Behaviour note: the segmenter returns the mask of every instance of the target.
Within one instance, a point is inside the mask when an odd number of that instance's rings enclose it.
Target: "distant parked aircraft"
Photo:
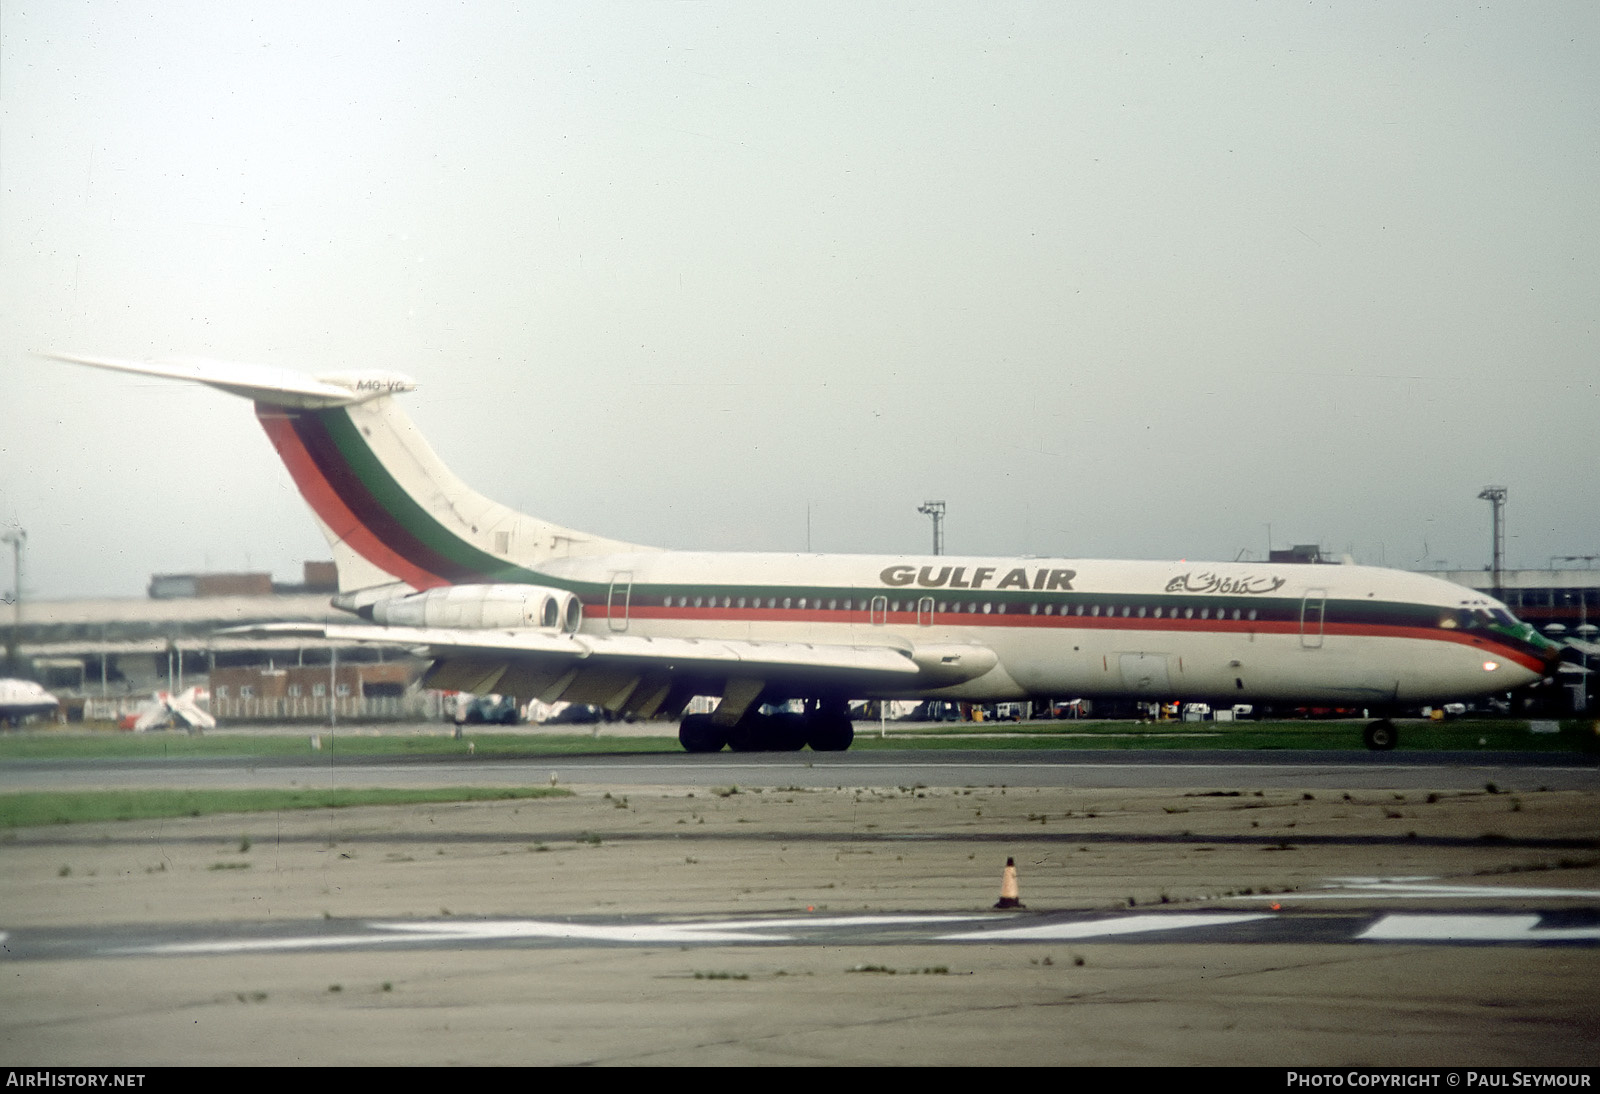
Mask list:
[[[140,732],[174,726],[195,730],[212,729],[217,725],[215,718],[198,705],[209,698],[209,694],[204,688],[192,687],[176,696],[164,691],[155,693],[150,701],[137,714],[125,716],[119,728]]]
[[[26,718],[42,715],[55,715],[59,710],[59,700],[40,685],[31,681],[7,678],[0,680],[0,718],[13,728],[20,726]]]

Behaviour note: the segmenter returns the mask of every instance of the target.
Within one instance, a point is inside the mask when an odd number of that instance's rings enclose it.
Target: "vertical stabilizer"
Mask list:
[[[417,590],[461,583],[536,583],[545,579],[531,570],[547,559],[640,550],[633,545],[586,535],[517,512],[474,491],[445,466],[391,397],[384,395],[352,405],[318,409],[285,407],[258,401],[256,414],[314,513],[335,553],[342,592],[399,581]]]
[[[210,361],[148,362],[57,354],[59,359],[106,369],[193,381],[254,400],[256,414],[333,549],[341,593],[401,583],[416,590],[461,583],[538,583],[549,580],[533,568],[559,558],[643,550],[635,545],[587,535],[508,509],[471,489],[444,465],[392,397],[417,386],[408,376],[380,371],[349,372],[314,378],[284,369]]]

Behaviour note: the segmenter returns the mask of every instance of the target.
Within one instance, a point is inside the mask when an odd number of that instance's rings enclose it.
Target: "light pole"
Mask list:
[[[1492,510],[1492,577],[1494,594],[1497,599],[1501,598],[1501,579],[1504,551],[1504,524],[1503,511],[1507,496],[1507,489],[1503,486],[1490,485],[1485,487],[1477,497],[1490,502]]]
[[[13,621],[11,633],[7,646],[7,670],[19,674],[20,638],[23,606],[22,565],[23,550],[28,533],[20,526],[0,536],[0,541],[12,545],[14,558]]]
[[[942,555],[944,545],[942,524],[947,504],[941,500],[930,500],[918,507],[918,512],[931,517],[933,526],[933,549],[932,553],[936,556]]]

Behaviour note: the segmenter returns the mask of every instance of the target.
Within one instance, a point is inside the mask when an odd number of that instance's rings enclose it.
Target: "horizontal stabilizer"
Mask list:
[[[186,358],[161,361],[142,361],[63,354],[49,354],[57,360],[110,370],[200,383],[259,402],[312,409],[351,405],[382,395],[414,390],[416,383],[402,374],[373,371],[361,371],[316,378],[288,369],[261,365]]]

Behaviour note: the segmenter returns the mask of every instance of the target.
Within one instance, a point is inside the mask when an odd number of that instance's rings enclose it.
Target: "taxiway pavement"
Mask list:
[[[1310,786],[1278,783],[1283,765],[1192,766],[1154,786],[1123,786],[1105,775],[1056,786],[980,773],[967,784],[935,778],[899,756],[901,769],[832,768],[813,786],[788,765],[721,766],[708,782],[643,781],[649,773],[597,764],[583,782],[554,762],[531,765],[574,793],[554,799],[222,816],[16,830],[0,843],[1,1058],[15,1064],[967,1064],[1594,1065],[1600,1062],[1600,944],[1600,791],[1562,787],[1536,764],[1501,765],[1495,778],[1399,765],[1405,786],[1361,787],[1358,766]],[[992,911],[1005,858],[1016,860],[1026,910],[1006,917]]]

